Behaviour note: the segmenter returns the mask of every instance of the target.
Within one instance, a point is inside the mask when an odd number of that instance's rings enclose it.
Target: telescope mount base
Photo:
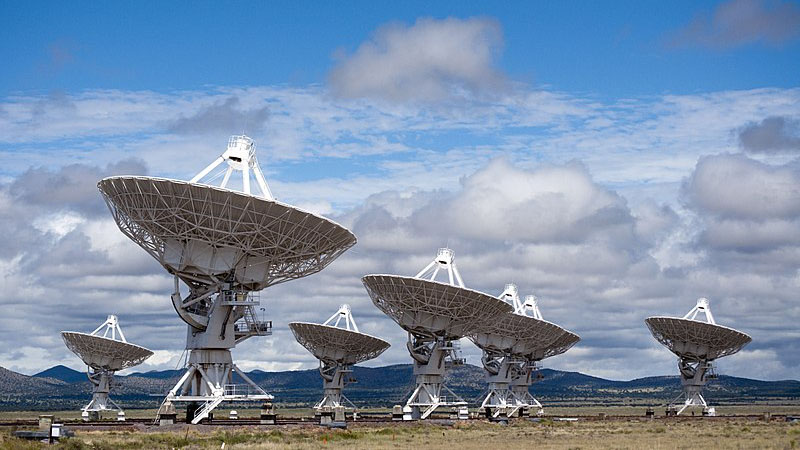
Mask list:
[[[191,421],[192,424],[197,424],[207,417],[221,402],[267,402],[272,400],[273,396],[267,393],[238,368],[232,361],[230,350],[226,349],[191,349],[186,371],[166,397],[165,401],[176,402],[195,402],[199,405]],[[247,384],[233,384],[233,373],[238,374]]]

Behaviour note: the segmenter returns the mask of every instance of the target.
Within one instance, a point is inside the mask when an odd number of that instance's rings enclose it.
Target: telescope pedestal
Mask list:
[[[487,354],[485,353],[482,359],[483,365],[487,375],[488,392],[481,405],[489,419],[506,419],[514,413],[509,409],[514,403],[514,395],[510,389],[510,385],[514,374],[514,369],[517,363],[513,358]]]
[[[235,401],[239,402],[272,400],[273,396],[268,394],[243,373],[232,361],[230,350],[226,349],[191,349],[187,370],[167,396],[166,401],[177,402],[197,402],[201,404],[190,423],[197,424],[208,416],[211,411],[224,401]],[[243,385],[233,384],[232,379],[234,371],[247,383]]]
[[[467,403],[446,386],[443,382],[443,378],[446,371],[446,357],[450,355],[454,349],[451,341],[440,340],[423,342],[417,346],[417,340],[410,337],[408,347],[414,362],[414,372],[417,386],[403,408],[403,420],[410,420],[427,419],[439,406],[450,406],[457,407],[460,411],[466,408]]]
[[[86,406],[82,408],[84,418],[91,420],[100,420],[100,412],[110,410],[122,412],[122,410],[114,401],[109,398],[109,393],[113,379],[113,372],[106,369],[102,369],[96,370],[89,367],[88,378],[94,386],[92,400]]]
[[[352,370],[349,366],[332,363],[327,363],[320,361],[320,373],[323,379],[323,383],[324,397],[313,407],[318,414],[322,412],[324,408],[332,408],[340,407],[356,409],[355,405],[346,398],[342,392],[345,385],[348,381]]]
[[[713,415],[713,408],[709,408],[706,401],[702,395],[702,390],[707,383],[709,378],[713,376],[713,366],[711,362],[705,361],[696,362],[698,361],[679,360],[678,364],[681,376],[681,380],[683,388],[683,392],[669,404],[669,410],[674,411],[677,416],[690,407],[703,407],[703,415]]]
[[[165,401],[178,402],[195,402],[199,405],[190,423],[196,424],[205,418],[223,401],[254,401],[261,402],[274,399],[233,364],[230,350],[239,343],[253,336],[265,336],[271,334],[271,322],[259,321],[253,309],[261,302],[252,293],[226,282],[200,289],[193,289],[186,298],[182,298],[179,289],[179,280],[176,275],[172,301],[178,316],[187,323],[186,347],[190,352],[186,371],[172,390],[168,394]],[[247,384],[233,385],[233,373],[238,374]]]
[[[529,387],[533,384],[534,380],[532,375],[536,366],[531,363],[520,363],[515,368],[515,374],[511,383],[511,389],[514,399],[514,405],[511,409],[509,416],[513,416],[522,410],[522,415],[528,416],[535,411],[536,416],[541,416],[544,412],[541,403],[530,394]]]

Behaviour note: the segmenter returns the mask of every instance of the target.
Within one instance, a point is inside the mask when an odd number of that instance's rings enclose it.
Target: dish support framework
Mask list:
[[[543,405],[530,393],[530,386],[543,378],[539,372],[541,366],[537,361],[523,360],[517,367],[511,383],[511,391],[513,395],[514,403],[508,415],[510,417],[516,416],[518,413],[523,416],[530,416],[532,412],[537,416],[542,416],[544,413]]]
[[[441,338],[430,338],[426,336],[419,336],[409,333],[407,347],[414,361],[413,372],[416,383],[416,387],[407,401],[403,409],[403,420],[427,419],[438,407],[447,406],[456,408],[459,418],[467,414],[467,403],[444,384],[443,379],[448,368],[465,363],[460,353],[460,341]]]

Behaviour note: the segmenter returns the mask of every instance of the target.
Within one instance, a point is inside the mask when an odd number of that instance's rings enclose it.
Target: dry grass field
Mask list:
[[[643,449],[717,448],[722,449],[790,449],[800,447],[800,424],[774,420],[769,422],[761,420],[738,418],[696,418],[646,420],[613,418],[603,420],[581,420],[574,422],[514,420],[508,425],[493,424],[485,421],[405,423],[350,423],[348,430],[332,430],[314,425],[254,426],[225,427],[176,425],[168,427],[155,427],[132,425],[126,429],[97,431],[78,427],[75,437],[64,440],[54,448],[77,449],[170,449],[175,448],[198,449],[307,449],[330,448],[368,449],[426,448],[457,449],[515,448],[570,449]],[[15,449],[40,448],[41,444],[11,438],[9,429],[0,432],[0,449]]]

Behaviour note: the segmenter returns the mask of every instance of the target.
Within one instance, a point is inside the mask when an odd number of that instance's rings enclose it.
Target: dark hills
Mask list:
[[[33,375],[36,378],[48,378],[60,380],[66,383],[74,383],[87,381],[87,377],[86,373],[77,371],[62,365],[58,365]]]
[[[532,393],[544,403],[565,405],[576,404],[616,405],[629,404],[641,405],[666,403],[680,393],[680,382],[677,376],[648,377],[627,381],[608,380],[579,373],[544,369],[540,372],[543,378],[532,386]],[[91,388],[85,374],[63,366],[56,366],[29,377],[0,367],[0,410],[38,409],[47,410],[77,408],[89,401]],[[413,387],[412,365],[405,364],[372,368],[355,366],[353,375],[358,381],[347,386],[345,392],[349,399],[358,405],[385,406],[401,403]],[[733,403],[747,401],[775,401],[800,399],[800,381],[762,381],[723,375],[708,384],[708,398],[716,404]],[[322,395],[321,379],[316,369],[298,371],[268,372],[257,370],[247,373],[250,378],[276,397],[276,403],[288,406],[307,406],[317,401]],[[173,387],[182,373],[179,369],[116,376],[112,396],[126,407],[156,408],[167,391]],[[465,364],[452,369],[446,380],[449,386],[466,400],[473,402],[483,395],[485,386],[483,369]],[[236,375],[234,383],[244,383]]]

